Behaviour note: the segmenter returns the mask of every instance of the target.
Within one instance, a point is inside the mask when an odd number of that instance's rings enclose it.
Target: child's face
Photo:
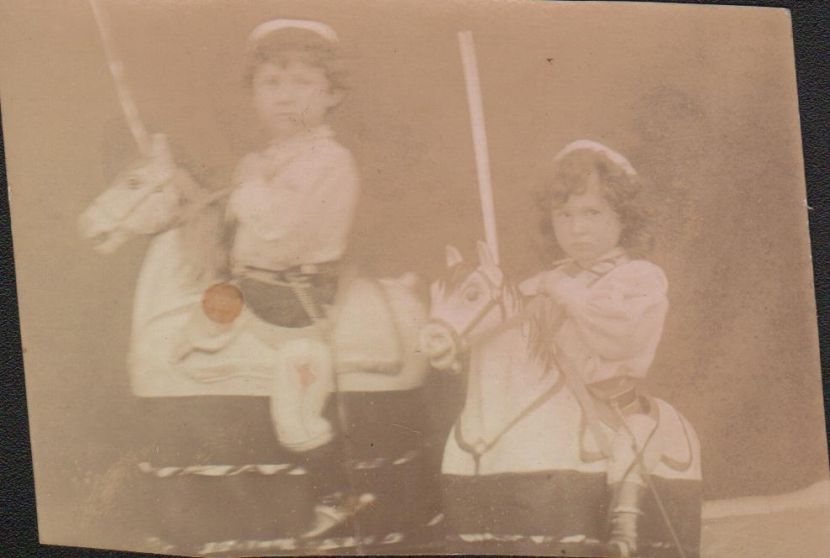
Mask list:
[[[597,179],[593,178],[585,192],[572,194],[563,205],[553,208],[551,217],[557,242],[567,256],[579,262],[588,262],[604,255],[618,246],[622,229],[622,225],[618,214],[603,196]]]
[[[274,139],[286,138],[298,132],[312,128],[322,123],[328,110],[341,102],[341,93],[332,91],[331,85],[324,68],[287,57],[288,61],[284,65],[271,62],[261,64],[255,72],[252,83],[254,105],[261,121]]]

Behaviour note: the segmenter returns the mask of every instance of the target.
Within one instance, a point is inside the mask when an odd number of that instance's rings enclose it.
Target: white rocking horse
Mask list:
[[[218,281],[215,262],[223,216],[221,205],[216,203],[224,192],[209,194],[166,160],[166,147],[157,141],[156,153],[149,164],[138,164],[118,177],[110,188],[97,197],[80,218],[82,234],[93,241],[98,252],[111,253],[129,239],[142,235],[153,235],[136,286],[129,361],[129,370],[133,390],[137,396],[156,397],[199,395],[229,395],[274,396],[299,403],[291,405],[296,413],[316,414],[326,394],[334,388],[344,391],[392,391],[413,389],[421,385],[428,370],[426,359],[417,352],[418,335],[426,320],[426,309],[413,292],[413,276],[408,274],[398,279],[350,278],[339,296],[326,340],[334,346],[335,361],[330,370],[314,370],[318,381],[309,387],[307,378],[285,378],[298,372],[283,370],[276,364],[286,360],[281,348],[289,341],[310,336],[306,328],[284,328],[261,324],[245,309],[228,325],[215,338],[216,344],[182,349],[182,333],[208,287]],[[297,417],[274,417],[280,431],[280,418],[296,422]]]
[[[528,555],[553,552],[582,555],[605,552],[608,489],[605,482],[609,459],[603,454],[569,379],[555,360],[540,358],[533,340],[539,333],[538,298],[526,305],[514,285],[506,281],[485,243],[478,243],[479,265],[465,265],[457,249],[447,247],[447,277],[432,284],[430,322],[422,333],[422,344],[435,368],[459,371],[468,352],[466,403],[446,443],[442,469],[448,534],[459,544],[457,551],[467,553],[517,552]],[[630,467],[648,466],[647,478],[655,492],[645,508],[651,527],[641,534],[643,556],[696,556],[699,542],[700,514],[699,490],[701,478],[699,443],[693,427],[669,403],[652,397],[648,404],[657,425],[644,448],[640,448]],[[599,425],[607,438],[614,439],[616,432],[604,423]]]
[[[210,324],[217,334],[194,343],[187,335],[194,321],[204,320],[205,294],[213,284],[225,285],[220,266],[224,219],[223,198],[227,192],[209,193],[173,165],[162,136],[156,137],[150,161],[140,161],[117,178],[112,186],[96,198],[80,218],[81,233],[102,253],[111,253],[128,240],[140,236],[152,237],[136,285],[128,366],[132,392],[142,398],[225,396],[246,396],[270,399],[271,419],[277,439],[284,448],[305,452],[328,443],[337,428],[324,417],[324,407],[334,391],[360,406],[363,397],[378,402],[409,397],[421,387],[429,370],[427,359],[418,351],[419,333],[426,322],[426,307],[414,293],[414,276],[408,275],[398,279],[373,279],[341,275],[339,292],[327,319],[306,328],[285,328],[265,323],[231,297],[213,301],[213,311],[230,317]],[[422,461],[390,454],[377,474],[394,478]],[[175,474],[220,475],[227,467],[197,466]],[[347,457],[362,467],[359,453]],[[267,469],[254,464],[244,472],[259,468],[269,475]],[[384,502],[376,502],[374,507],[382,511]]]

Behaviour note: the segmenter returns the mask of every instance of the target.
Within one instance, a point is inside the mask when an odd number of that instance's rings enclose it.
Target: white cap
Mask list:
[[[255,27],[248,37],[248,41],[249,45],[254,45],[273,32],[285,29],[299,29],[309,31],[314,33],[331,43],[338,43],[338,37],[334,30],[326,24],[317,21],[309,20],[285,19],[276,19],[264,22]]]
[[[638,174],[627,158],[618,152],[602,144],[592,140],[581,139],[570,143],[563,148],[554,158],[554,162],[558,162],[570,153],[581,150],[589,150],[601,154],[623,169],[626,174],[632,177]]]

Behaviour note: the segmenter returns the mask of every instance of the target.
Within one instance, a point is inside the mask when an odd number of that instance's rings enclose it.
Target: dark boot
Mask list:
[[[319,537],[335,529],[356,515],[361,510],[374,502],[375,497],[371,494],[352,495],[346,471],[345,457],[342,446],[337,440],[326,445],[301,454],[301,461],[308,472],[310,489],[316,502],[312,524],[300,537],[308,539]]]
[[[307,471],[310,490],[313,496],[318,502],[338,493],[345,493],[348,489],[348,480],[346,472],[345,454],[338,438],[324,445],[298,454],[299,462]]]
[[[645,492],[645,487],[639,483],[624,481],[614,486],[612,505],[610,513],[610,531],[609,546],[618,549],[620,558],[629,558],[634,556],[638,550],[640,519],[643,514],[642,508]]]

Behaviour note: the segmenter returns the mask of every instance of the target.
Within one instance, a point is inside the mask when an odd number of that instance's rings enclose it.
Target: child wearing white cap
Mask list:
[[[338,262],[344,254],[358,196],[358,178],[352,154],[336,140],[326,121],[328,112],[339,104],[345,92],[343,64],[337,52],[337,36],[329,26],[316,21],[279,19],[262,23],[250,33],[246,80],[259,121],[269,141],[264,150],[248,154],[238,165],[227,210],[234,234],[230,255],[231,271],[251,312],[266,322],[283,327],[309,327],[325,316],[327,306],[333,303],[337,288]],[[288,418],[302,417],[275,407],[281,398],[273,399],[272,409],[280,441],[301,439],[296,449],[308,472],[312,491],[318,501],[316,521],[306,536],[318,535],[344,519],[354,504],[347,502],[344,456],[336,438],[328,435],[328,421],[319,417],[319,436],[309,438],[309,443],[303,444],[304,431],[315,430],[311,423],[291,428]],[[332,373],[328,349],[322,339],[312,337],[297,345],[294,352],[307,353],[309,363],[322,363],[326,370],[312,370],[308,377],[324,383]]]
[[[229,216],[236,226],[230,261],[235,275],[246,275],[257,270],[282,271],[303,266],[326,266],[337,262],[344,253],[358,194],[358,181],[355,164],[349,151],[337,142],[326,122],[327,112],[339,104],[345,92],[341,62],[336,51],[336,34],[322,23],[302,20],[274,20],[258,26],[249,37],[249,58],[246,79],[257,115],[269,142],[263,150],[247,155],[238,166],[229,205]]]
[[[290,450],[307,474],[312,495],[317,500],[316,517],[305,536],[318,536],[345,520],[366,502],[349,497],[341,440],[334,431],[329,395],[334,388],[332,361],[325,335],[325,317],[338,289],[339,263],[345,252],[359,193],[357,169],[350,151],[338,142],[326,122],[329,111],[340,103],[345,93],[345,73],[335,32],[323,23],[305,20],[277,19],[258,25],[249,35],[244,80],[266,141],[262,149],[245,155],[235,169],[225,212],[225,228],[229,251],[227,269],[216,274],[227,281],[206,290],[202,306],[193,311],[174,346],[171,362],[181,362],[195,351],[214,353],[228,345],[245,328],[266,332],[262,337],[279,349],[281,358],[274,362],[275,374],[270,417],[281,446]],[[251,401],[249,421],[270,420],[261,414],[261,401]],[[268,332],[291,327],[293,331],[274,341]],[[262,439],[255,443],[266,455],[274,439]],[[231,398],[215,403],[224,406]]]
[[[557,365],[568,369],[584,385],[602,422],[616,432],[606,447],[590,427],[583,434],[583,451],[587,460],[609,459],[608,483],[612,491],[610,539],[624,557],[637,553],[638,525],[648,472],[660,457],[660,441],[650,439],[657,426],[637,388],[648,372],[661,336],[668,306],[666,277],[659,266],[644,259],[653,242],[646,230],[647,216],[640,194],[639,178],[626,158],[600,143],[581,139],[566,146],[555,158],[553,177],[547,188],[543,229],[553,238],[566,259],[556,262],[553,268],[525,281],[520,288],[525,295],[546,294],[551,301],[548,334],[538,342],[546,344]]]

